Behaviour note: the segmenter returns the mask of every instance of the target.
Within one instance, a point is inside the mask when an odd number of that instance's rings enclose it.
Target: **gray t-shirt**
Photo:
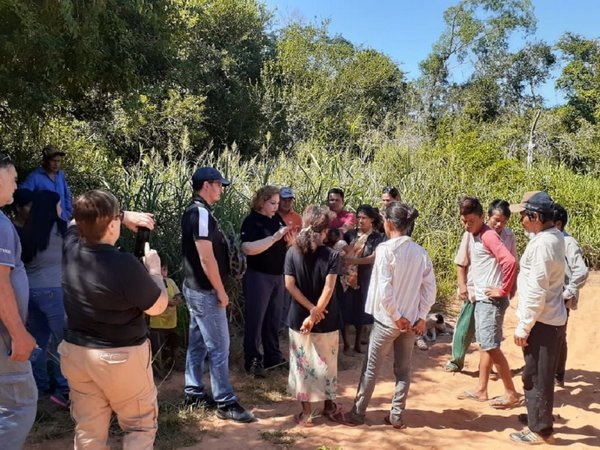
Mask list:
[[[23,323],[25,323],[27,314],[29,291],[28,279],[21,258],[21,246],[19,237],[13,225],[3,212],[0,210],[0,265],[11,267],[10,281],[15,295],[18,308]],[[4,335],[8,335],[8,331],[0,320],[0,333]],[[5,299],[0,297],[0,301],[5,301]]]
[[[30,288],[54,288],[61,287],[62,267],[63,241],[63,237],[58,230],[56,223],[51,228],[48,246],[45,250],[38,252],[32,260],[25,265]]]

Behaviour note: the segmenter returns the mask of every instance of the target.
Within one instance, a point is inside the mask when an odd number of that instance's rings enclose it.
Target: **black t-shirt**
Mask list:
[[[272,218],[270,218],[253,210],[244,220],[241,227],[241,242],[254,242],[274,235],[281,228],[285,226],[285,222],[277,212]],[[247,256],[247,264],[249,269],[263,273],[275,275],[282,275],[287,248],[286,243],[284,239],[280,239],[262,253],[255,255]]]
[[[214,289],[201,265],[199,255],[196,246],[196,241],[201,240],[211,241],[213,251],[223,283],[229,274],[229,255],[227,243],[224,236],[211,212],[211,207],[199,197],[194,197],[192,202],[186,209],[181,219],[182,237],[182,248],[185,284],[190,288],[196,290],[209,290]]]
[[[316,305],[319,298],[324,288],[327,275],[340,273],[341,265],[340,253],[328,247],[319,246],[314,253],[303,255],[298,247],[293,246],[288,250],[285,260],[285,275],[289,275],[294,277],[296,285],[308,300]],[[335,331],[341,329],[341,315],[338,301],[334,292],[326,309],[328,311],[323,320],[314,326],[311,332],[322,333]],[[309,316],[309,311],[303,306],[292,298],[289,315],[290,328],[298,332],[304,319]]]
[[[67,321],[64,338],[67,342],[90,348],[108,348],[138,345],[144,342],[147,336],[147,327],[143,311],[153,306],[162,292],[154,282],[141,262],[131,254],[122,252],[112,245],[102,244],[89,246],[81,243],[78,227],[72,225],[65,234],[63,257],[63,278],[62,283]]]

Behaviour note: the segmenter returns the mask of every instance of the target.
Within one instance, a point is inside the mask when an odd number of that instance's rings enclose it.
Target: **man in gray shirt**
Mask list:
[[[565,246],[563,234],[554,224],[554,202],[546,192],[527,192],[520,204],[511,205],[511,211],[521,214],[521,223],[526,232],[532,236],[520,260],[520,271],[517,279],[518,295],[519,300],[517,310],[518,323],[515,330],[514,340],[517,346],[523,347],[525,366],[522,376],[527,410],[527,416],[519,419],[527,422],[529,430],[510,434],[512,441],[530,444],[553,443],[553,424],[554,376],[558,355],[558,347],[565,335],[567,315],[563,294],[565,275]]]
[[[567,310],[567,316],[569,316],[570,310],[576,310],[578,305],[579,291],[584,285],[588,276],[588,269],[585,263],[581,249],[578,243],[564,228],[567,224],[568,218],[567,212],[563,206],[556,204],[554,213],[555,225],[563,234],[565,242],[565,283],[563,292],[563,296]],[[566,333],[565,338],[559,346],[559,355],[557,367],[555,375],[555,381],[558,386],[564,387],[567,353]]]
[[[0,442],[3,449],[21,449],[35,419],[37,400],[37,391],[29,358],[36,345],[35,339],[28,333],[25,327],[29,291],[27,278],[21,258],[21,245],[15,228],[6,216],[0,210]],[[16,184],[17,174],[14,164],[6,154],[0,152],[0,208],[12,202]]]

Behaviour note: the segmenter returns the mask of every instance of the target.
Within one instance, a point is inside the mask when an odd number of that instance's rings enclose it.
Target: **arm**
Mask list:
[[[226,307],[229,302],[229,298],[226,292],[220,275],[218,265],[213,250],[211,241],[207,240],[196,240],[195,242],[201,265],[203,270],[214,289],[215,289],[218,301],[222,307]]]
[[[356,217],[354,213],[349,212],[342,220],[342,225],[338,228],[343,231],[342,232],[342,233],[346,233],[354,228],[356,224]]]
[[[469,296],[467,284],[468,280],[468,272],[470,263],[469,252],[469,241],[470,237],[468,232],[464,232],[456,255],[454,261],[457,266],[457,273],[458,295],[459,299],[464,300],[468,300]]]
[[[543,247],[536,247],[532,256],[532,260],[537,262],[531,268],[529,275],[526,281],[528,297],[519,298],[518,311],[519,309],[520,320],[515,330],[515,337],[526,339],[535,323],[543,310],[546,301],[547,291],[549,284],[549,276],[550,266],[553,262],[554,257],[547,252]]]
[[[375,253],[365,257],[355,258],[346,258],[344,259],[344,263],[348,264],[365,265],[369,265],[374,263],[375,259]]]
[[[481,237],[484,246],[494,257],[500,266],[502,277],[502,285],[498,290],[496,286],[491,286],[486,289],[486,295],[493,298],[509,297],[514,284],[517,270],[516,259],[504,245],[495,231],[489,229],[484,232]]]
[[[425,269],[423,273],[423,280],[420,287],[419,314],[419,320],[425,322],[426,318],[429,313],[431,308],[435,302],[437,292],[435,275],[432,263],[429,257],[425,256],[426,260]]]
[[[309,311],[311,319],[316,322],[320,321],[324,318],[324,314],[327,312],[325,308],[320,309],[317,301],[317,305],[315,305],[307,299],[298,287],[297,287],[295,278],[291,275],[285,275],[285,286],[288,291],[294,300],[304,307],[305,309]],[[327,285],[327,281],[331,275],[328,275],[326,279],[326,287]],[[321,297],[324,295],[322,293]],[[327,304],[329,300],[328,298]],[[335,278],[334,281],[335,284]],[[330,295],[331,298],[331,292]]]
[[[29,357],[32,351],[36,346],[36,341],[27,331],[22,321],[19,313],[15,296],[10,279],[12,267],[0,264],[0,320],[7,329],[12,341],[11,346],[11,354],[10,359],[14,361],[26,361]]]
[[[376,253],[374,275],[377,270],[377,276],[378,292],[380,292],[381,297],[379,301],[384,310],[395,323],[402,318],[398,310],[398,305],[394,298],[392,280],[393,268],[393,256],[389,250],[386,247],[385,250]],[[374,281],[374,277],[372,276],[371,280]]]
[[[64,176],[64,171],[63,173],[63,177],[65,189],[64,196],[65,212],[68,219],[72,218],[73,214],[72,199],[72,194]]]
[[[145,245],[143,261],[144,265],[153,281],[160,289],[160,293],[154,304],[149,308],[143,311],[148,315],[153,316],[162,314],[168,305],[168,297],[166,287],[163,280],[161,272],[161,266],[160,259],[156,250],[150,249],[149,243],[146,242]]]
[[[579,290],[582,288],[586,281],[588,276],[588,269],[583,258],[582,252],[577,242],[573,240],[572,242],[567,242],[565,248],[566,263],[570,270],[571,274],[565,286],[563,293],[563,298],[567,300],[578,296]]]
[[[241,249],[243,253],[249,256],[256,255],[262,253],[268,249],[277,242],[285,236],[290,228],[288,225],[279,229],[275,234],[256,241],[250,242],[243,242],[241,245]]]

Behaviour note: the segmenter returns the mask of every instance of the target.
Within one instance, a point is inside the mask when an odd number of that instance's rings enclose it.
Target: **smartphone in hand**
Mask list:
[[[139,258],[142,258],[144,255],[144,249],[146,242],[149,242],[150,236],[150,229],[143,227],[139,227],[136,234],[136,238],[134,250],[134,255]]]

